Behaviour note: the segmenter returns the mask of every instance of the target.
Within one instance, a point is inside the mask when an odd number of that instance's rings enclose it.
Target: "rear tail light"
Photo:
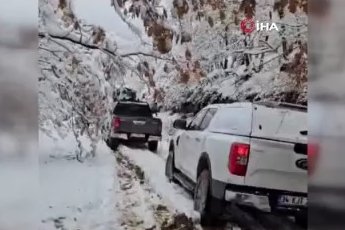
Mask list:
[[[247,167],[249,159],[250,147],[250,145],[241,143],[233,143],[230,150],[228,168],[231,174],[237,175],[240,176],[245,176],[247,171]]]
[[[315,170],[315,166],[317,162],[319,153],[319,145],[315,143],[308,143],[308,174],[311,175],[313,174]]]
[[[121,122],[120,118],[114,118],[112,124],[112,125],[114,129],[115,130],[116,130],[121,126]]]

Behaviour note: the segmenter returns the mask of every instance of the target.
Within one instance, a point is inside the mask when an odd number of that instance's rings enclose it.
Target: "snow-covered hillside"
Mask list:
[[[306,1],[253,1],[249,0],[237,1],[223,1],[219,0],[201,1],[170,1],[162,0],[154,2],[153,6],[162,6],[164,10],[156,10],[163,15],[157,19],[153,19],[146,15],[142,16],[147,33],[152,36],[154,47],[158,50],[162,49],[168,60],[145,61],[139,66],[143,76],[154,93],[154,99],[160,101],[166,109],[194,111],[207,104],[214,102],[246,100],[271,100],[302,103],[307,103],[306,87],[307,75],[307,24]],[[278,26],[280,31],[256,31],[250,34],[244,34],[240,28],[240,21],[250,16],[261,22],[275,22]],[[161,38],[154,33],[158,32],[157,25],[162,26],[170,35]],[[137,2],[128,6],[137,10]],[[163,49],[159,42],[167,46]],[[164,49],[170,50],[167,54]],[[150,95],[147,91],[144,96]],[[131,11],[134,16],[136,11]]]
[[[77,10],[73,0],[39,0],[39,107],[40,147],[39,158],[42,204],[41,229],[72,229],[119,230],[123,229],[140,230],[156,229],[171,230],[196,230],[202,228],[197,224],[198,216],[193,210],[192,196],[176,184],[168,182],[164,174],[166,156],[168,152],[169,134],[175,131],[171,129],[172,120],[180,116],[176,113],[194,112],[209,103],[226,101],[271,99],[298,102],[306,102],[306,38],[304,29],[306,24],[302,1],[297,1],[296,9],[285,1],[227,1],[226,5],[222,0],[154,0],[150,1],[132,0],[109,0],[110,5],[119,20],[113,23],[122,23],[135,38],[136,43],[131,47],[123,45],[122,31],[106,31],[102,26],[78,17]],[[155,101],[168,111],[158,114],[163,122],[163,139],[156,154],[136,146],[122,146],[114,152],[107,148],[103,141],[106,121],[111,112],[118,88],[132,88],[138,97],[149,102]],[[250,14],[259,20],[275,21],[281,25],[281,32],[254,33],[250,35],[242,35],[238,22],[244,18]],[[220,229],[235,229],[235,224],[229,226]]]
[[[86,135],[92,140],[90,153],[94,156],[97,143],[101,138],[101,130],[108,113],[108,109],[112,107],[114,87],[121,85],[127,71],[126,66],[129,65],[117,51],[116,41],[101,28],[97,26],[83,24],[82,20],[77,19],[73,12],[73,2],[67,1],[49,1],[41,0],[39,7],[39,65],[41,73],[39,79],[39,122],[41,130],[49,134],[51,129],[56,130],[63,136],[73,132],[77,142],[80,136]],[[82,156],[87,153],[80,146],[78,155]]]
[[[179,112],[193,112],[210,103],[246,100],[272,100],[303,103],[307,102],[306,86],[307,42],[306,30],[307,26],[306,1],[301,0],[289,2],[268,0],[262,1],[247,0],[237,1],[207,0],[179,1],[158,0],[154,1],[111,0],[109,7],[113,8],[119,22],[127,27],[126,36],[131,32],[136,42],[132,47],[124,48],[120,31],[107,31],[100,26],[77,17],[77,7],[72,0],[39,0],[39,105],[40,111],[39,122],[41,130],[49,134],[50,129],[58,130],[62,137],[72,131],[77,141],[81,136],[86,135],[92,140],[91,149],[88,153],[83,147],[78,149],[77,156],[95,155],[97,143],[102,137],[102,128],[112,106],[115,87],[129,87],[136,91],[138,97],[144,100],[158,102],[164,109]],[[279,31],[256,31],[250,34],[243,34],[239,24],[246,16],[265,22],[275,22],[279,27]]]

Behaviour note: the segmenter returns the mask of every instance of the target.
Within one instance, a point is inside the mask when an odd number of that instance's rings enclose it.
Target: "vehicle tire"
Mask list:
[[[148,149],[153,152],[157,151],[158,145],[158,141],[149,141],[148,144]]]
[[[108,146],[114,151],[116,151],[119,145],[119,140],[115,138],[109,138],[108,141]]]
[[[168,156],[166,160],[165,170],[165,174],[167,178],[170,181],[168,182],[173,182],[175,181],[174,178],[175,169],[174,164],[174,154],[173,150],[169,150],[169,152]]]
[[[209,226],[213,224],[215,218],[214,217],[210,210],[210,193],[209,195],[210,187],[210,173],[208,169],[204,169],[200,174],[197,179],[197,182],[194,191],[194,210],[200,213],[200,224],[203,226]]]

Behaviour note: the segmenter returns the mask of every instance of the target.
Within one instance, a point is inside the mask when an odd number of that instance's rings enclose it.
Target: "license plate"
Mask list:
[[[146,121],[140,121],[136,120],[132,122],[136,125],[142,125],[146,124]]]
[[[306,206],[307,204],[307,197],[302,197],[286,195],[283,195],[279,197],[278,200],[279,205],[290,206]]]
[[[145,135],[143,134],[131,134],[130,138],[131,137],[140,138],[145,138]]]

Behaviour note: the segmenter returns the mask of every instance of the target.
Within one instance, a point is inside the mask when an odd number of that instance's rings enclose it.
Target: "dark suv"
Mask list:
[[[125,140],[141,142],[147,142],[150,151],[157,151],[158,143],[161,139],[162,123],[160,119],[152,116],[157,111],[152,111],[148,103],[144,102],[122,101],[117,102],[113,111],[112,117],[112,121],[110,123],[110,129],[107,142],[109,146],[113,149],[117,148],[121,140]]]

